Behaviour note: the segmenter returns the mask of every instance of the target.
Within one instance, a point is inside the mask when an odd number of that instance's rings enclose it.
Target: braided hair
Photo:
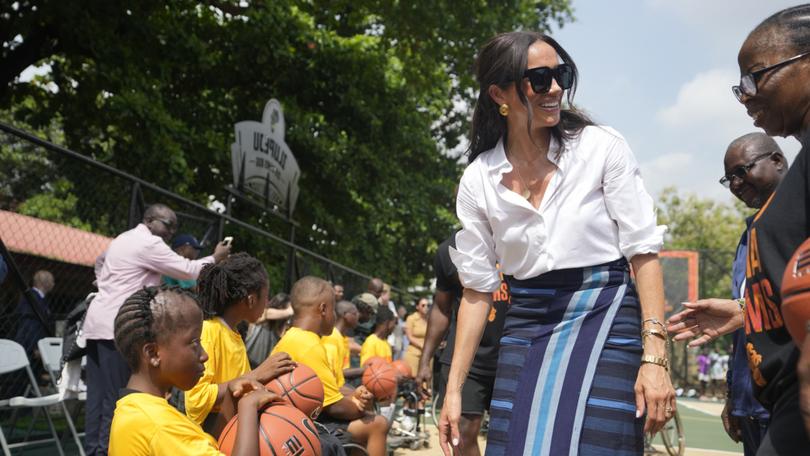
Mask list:
[[[778,31],[780,37],[786,38],[788,44],[797,52],[805,52],[810,51],[810,4],[804,4],[784,9],[768,17],[755,28],[749,36],[759,35],[763,31]]]
[[[176,286],[165,285],[146,287],[137,291],[127,298],[119,310],[114,321],[114,339],[117,349],[123,356],[133,372],[137,371],[140,363],[140,349],[145,343],[155,342],[160,338],[176,329],[177,323],[182,319],[174,298],[187,298],[199,305],[194,295],[190,292]]]
[[[268,274],[263,264],[257,259],[243,252],[239,252],[218,263],[210,264],[203,267],[198,279],[198,294],[203,309],[207,317],[223,315],[226,309],[252,293],[257,293],[264,287],[268,285]]]

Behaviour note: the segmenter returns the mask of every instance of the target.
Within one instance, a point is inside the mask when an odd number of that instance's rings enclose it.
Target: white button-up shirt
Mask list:
[[[457,199],[457,214],[463,228],[456,236],[456,248],[450,248],[450,254],[464,287],[483,292],[495,292],[500,283],[496,262],[500,263],[503,273],[519,279],[528,279],[552,270],[592,266],[645,253],[657,253],[662,247],[666,226],[657,225],[653,200],[644,188],[638,165],[625,139],[612,128],[600,126],[587,126],[576,139],[564,142],[561,151],[559,143],[552,138],[547,156],[557,167],[537,210],[525,199],[502,184],[502,176],[514,169],[506,157],[502,139],[494,148],[479,155],[466,169],[461,179]]]

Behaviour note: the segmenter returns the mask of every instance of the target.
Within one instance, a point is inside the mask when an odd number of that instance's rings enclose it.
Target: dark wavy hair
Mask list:
[[[506,136],[507,132],[506,119],[498,113],[498,105],[489,96],[489,87],[493,84],[505,89],[511,84],[515,87],[521,103],[526,107],[528,115],[526,128],[530,131],[533,115],[526,95],[522,88],[523,73],[526,69],[528,48],[537,41],[541,41],[551,46],[562,60],[573,68],[574,82],[566,96],[568,107],[562,110],[560,122],[551,129],[551,135],[559,142],[576,138],[584,127],[595,124],[586,114],[577,110],[573,104],[578,81],[578,70],[572,58],[559,43],[549,36],[539,32],[516,31],[500,34],[489,40],[480,51],[475,64],[476,78],[479,85],[479,92],[473,116],[470,135],[469,162],[472,163],[481,153],[493,148],[501,137]]]

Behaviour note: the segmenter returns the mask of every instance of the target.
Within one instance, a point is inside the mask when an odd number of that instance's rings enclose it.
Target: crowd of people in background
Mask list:
[[[89,455],[162,454],[220,454],[216,439],[234,416],[239,420],[234,454],[258,454],[257,410],[281,398],[264,386],[304,364],[314,371],[323,388],[323,399],[313,414],[323,455],[343,455],[347,444],[359,444],[372,456],[386,455],[389,429],[396,418],[396,395],[379,400],[360,380],[378,358],[389,363],[400,359],[413,374],[416,398],[405,405],[423,414],[427,400],[442,409],[439,425],[444,454],[481,455],[477,440],[485,411],[491,413],[486,454],[640,454],[645,432],[658,432],[676,411],[675,391],[669,373],[669,339],[682,340],[697,348],[728,334],[735,341],[728,351],[703,348],[695,357],[700,398],[726,398],[722,419],[730,439],[743,442],[746,455],[806,455],[810,445],[810,341],[800,351],[782,322],[780,286],[788,259],[810,233],[810,169],[804,148],[791,166],[769,135],[794,136],[806,147],[810,130],[810,63],[810,5],[801,5],[771,15],[750,33],[738,55],[742,79],[732,92],[766,134],[752,133],[733,140],[725,153],[721,183],[756,214],[747,219],[731,269],[732,287],[727,296],[701,298],[665,321],[662,273],[657,254],[663,248],[665,227],[658,225],[652,200],[645,190],[638,165],[625,139],[616,130],[598,125],[572,104],[579,73],[570,54],[548,34],[521,31],[497,35],[483,47],[475,63],[480,92],[473,117],[469,162],[456,195],[460,228],[439,245],[435,260],[436,294],[407,303],[414,311],[393,302],[391,286],[377,276],[350,298],[344,285],[309,275],[296,281],[287,295],[271,282],[265,264],[249,253],[232,251],[231,241],[218,242],[210,256],[199,257],[203,247],[192,234],[178,234],[178,217],[166,204],[147,206],[140,224],[115,238],[96,263],[96,294],[89,300],[78,343],[86,353],[85,453]],[[32,276],[32,292],[16,305],[20,321],[15,337],[32,360],[37,359],[36,342],[53,331],[47,297],[57,282],[52,273],[42,269]],[[0,283],[8,268],[0,255]]]

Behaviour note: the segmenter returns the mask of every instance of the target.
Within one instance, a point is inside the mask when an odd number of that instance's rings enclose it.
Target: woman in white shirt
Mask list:
[[[458,434],[462,386],[492,305],[490,294],[500,286],[496,263],[500,263],[512,295],[505,325],[492,402],[486,454],[490,456],[528,454],[643,454],[643,432],[657,432],[675,411],[675,397],[668,373],[662,275],[657,253],[661,249],[665,227],[657,226],[652,199],[644,189],[637,164],[624,138],[611,128],[596,126],[572,105],[578,72],[571,58],[555,40],[541,33],[513,32],[496,36],[482,48],[477,60],[477,78],[481,88],[473,117],[469,163],[461,180],[457,198],[457,213],[463,227],[450,254],[465,288],[458,316],[456,343],[440,423],[441,445],[447,455],[452,444],[457,454],[467,454]],[[630,280],[629,263],[635,272],[636,284]],[[561,100],[568,89],[567,106]]]

